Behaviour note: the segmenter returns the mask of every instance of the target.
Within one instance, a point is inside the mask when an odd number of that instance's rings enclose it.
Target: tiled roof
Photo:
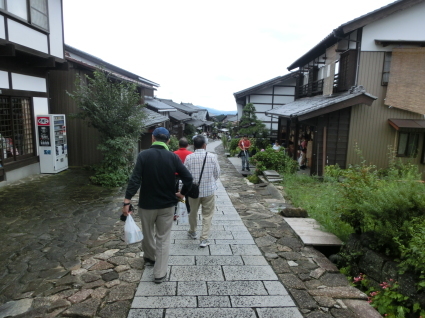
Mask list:
[[[70,46],[64,43],[65,55],[66,59],[93,69],[96,68],[103,67],[114,75],[128,81],[134,82],[142,86],[151,88],[160,86],[159,84],[144,78],[138,75],[122,69],[99,58],[90,54]]]
[[[144,100],[146,104],[150,106],[160,112],[166,111],[173,112],[177,111],[175,108],[169,105],[164,103],[157,99],[153,98],[149,96],[145,96]]]
[[[234,93],[235,98],[240,98],[245,96],[255,91],[269,87],[289,79],[295,76],[295,73],[290,73],[285,75],[276,77],[258,84],[240,91]]]
[[[190,116],[182,112],[178,111],[174,112],[171,112],[169,116],[173,119],[179,121],[187,121],[193,119]]]
[[[224,122],[233,122],[238,120],[238,116],[236,115],[228,115],[226,119],[224,119]]]
[[[205,124],[205,123],[207,123],[200,120],[192,119],[187,122],[185,123],[190,124],[196,127],[199,127]]]
[[[158,98],[158,100],[159,100],[164,103],[169,105],[185,113],[191,114],[196,112],[199,110],[196,110],[190,107],[180,104],[176,103],[171,100]]]
[[[376,99],[378,98],[365,92],[362,85],[347,92],[336,94],[330,96],[326,96],[320,95],[312,97],[306,97],[284,105],[278,108],[271,109],[265,112],[268,115],[277,115],[283,117],[297,117],[317,110],[322,109],[335,104],[349,100],[362,95],[368,96],[372,99]]]
[[[154,125],[162,123],[169,120],[169,118],[158,113],[149,109],[145,108],[144,107],[143,111],[146,115],[146,117],[143,123],[145,127],[149,127]]]

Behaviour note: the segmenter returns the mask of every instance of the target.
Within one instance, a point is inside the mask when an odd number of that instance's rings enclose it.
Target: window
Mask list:
[[[27,21],[28,21],[27,2],[27,0],[7,0],[7,11]]]
[[[382,78],[382,84],[380,85],[387,86],[388,84],[390,73],[390,69],[392,56],[392,52],[385,52],[383,69]]]
[[[46,30],[48,30],[48,24],[47,5],[46,0],[30,0],[31,14],[31,23],[42,28]]]
[[[35,155],[35,150],[31,119],[32,117],[30,109],[30,98],[2,97],[0,99],[0,143],[2,164],[21,160]]]
[[[3,9],[20,18],[32,24],[45,30],[49,29],[48,21],[47,0],[0,0],[0,9]],[[30,16],[28,18],[28,8],[30,9],[29,12]]]
[[[418,150],[418,145],[419,135],[418,133],[414,133],[400,132],[399,134],[399,138],[397,150],[397,156],[402,157],[416,157]]]

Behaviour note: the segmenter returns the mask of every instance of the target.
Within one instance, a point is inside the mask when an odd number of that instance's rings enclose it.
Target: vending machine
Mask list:
[[[66,132],[66,124],[65,115],[61,114],[51,114],[49,115],[37,115],[37,134],[41,173],[56,173],[68,169],[67,135]]]

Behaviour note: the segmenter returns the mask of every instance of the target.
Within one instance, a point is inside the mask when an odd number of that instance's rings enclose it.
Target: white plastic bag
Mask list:
[[[188,218],[188,214],[187,209],[185,203],[181,202],[178,202],[178,224],[187,224],[189,223]]]
[[[132,244],[134,243],[139,242],[143,239],[143,235],[140,229],[136,224],[134,220],[130,214],[127,217],[124,228],[125,236],[125,242],[128,244]]]

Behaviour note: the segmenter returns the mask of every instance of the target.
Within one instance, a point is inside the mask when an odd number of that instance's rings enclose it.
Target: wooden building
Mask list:
[[[293,101],[295,98],[295,93],[296,79],[295,74],[288,74],[283,76],[279,76],[269,80],[245,89],[235,93],[234,94],[237,106],[237,115],[239,119],[242,117],[243,109],[246,104],[251,103],[255,106],[257,118],[263,122],[268,130],[270,138],[274,140],[277,139],[278,123],[278,116],[265,114],[267,110],[274,109]]]
[[[164,127],[168,125],[165,124],[170,121],[170,118],[148,108],[144,108],[143,110],[146,115],[144,124],[146,128],[141,137],[139,141],[138,148],[139,153],[141,150],[148,149],[152,144],[152,133],[156,128],[160,126]]]
[[[78,113],[78,108],[75,102],[67,93],[75,91],[75,81],[79,75],[82,79],[87,75],[92,75],[95,70],[101,67],[110,73],[115,78],[120,81],[126,81],[136,83],[140,96],[153,96],[154,92],[159,85],[140,76],[127,71],[106,62],[99,58],[65,44],[65,56],[69,67],[69,71],[50,71],[50,79],[49,88],[51,100],[49,113],[55,113],[68,115]],[[68,156],[69,166],[83,166],[98,163],[102,160],[102,153],[96,148],[100,142],[100,135],[98,131],[92,127],[88,127],[87,122],[80,119],[73,119],[67,116]]]
[[[360,149],[365,159],[380,168],[388,167],[389,160],[389,148],[396,151],[397,156],[410,159],[413,163],[418,164],[421,171],[425,171],[424,121],[425,107],[422,96],[425,85],[425,40],[423,33],[425,26],[425,0],[399,0],[344,24],[335,29],[319,43],[289,66],[288,70],[297,72],[296,100],[279,108],[267,110],[266,114],[279,116],[279,134],[289,146],[293,146],[293,154],[296,159],[302,137],[306,137],[310,144],[308,165],[312,174],[322,175],[326,165],[338,164],[345,169],[350,164],[360,163],[361,159],[356,152],[356,147]]]
[[[35,115],[49,113],[49,94],[48,85],[49,81],[48,72],[60,69],[66,69],[63,46],[63,17],[61,0],[18,1],[14,0],[2,0],[0,4],[0,161],[0,186],[4,185],[31,175],[40,173],[39,155],[36,141],[37,137]]]

